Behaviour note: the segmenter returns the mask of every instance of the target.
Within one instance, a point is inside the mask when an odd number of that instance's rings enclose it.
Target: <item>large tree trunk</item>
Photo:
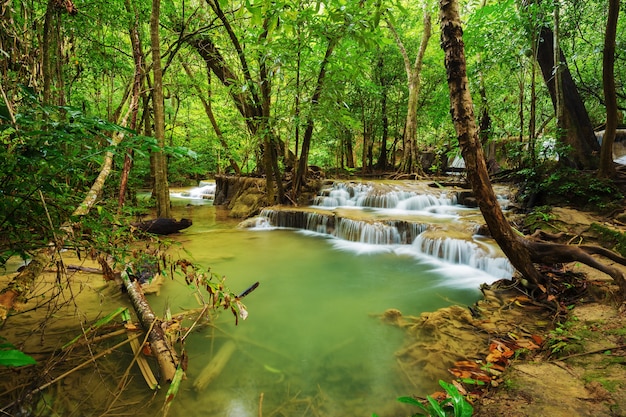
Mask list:
[[[514,266],[529,282],[531,288],[538,288],[545,292],[546,288],[545,278],[535,269],[533,263],[554,263],[578,261],[609,274],[619,286],[622,297],[626,296],[626,281],[623,274],[617,269],[604,265],[589,255],[598,254],[625,265],[626,260],[605,249],[590,246],[580,247],[532,241],[517,234],[506,220],[491,186],[476,124],[467,75],[461,24],[456,0],[440,0],[441,44],[445,53],[445,63],[450,94],[451,113],[458,139],[466,165],[468,179],[479,203],[479,207],[493,237]]]
[[[477,129],[467,75],[461,24],[458,12],[458,5],[455,0],[440,0],[441,43],[445,53],[445,63],[450,94],[451,113],[467,171],[468,179],[479,203],[480,210],[483,215],[493,237],[510,260],[514,267],[536,286],[541,280],[541,276],[531,263],[529,251],[518,238],[516,233],[512,228],[504,216],[490,182],[484,156]]]
[[[562,124],[564,129],[563,144],[571,146],[571,152],[566,155],[561,155],[563,161],[568,162],[580,169],[596,169],[598,165],[600,147],[596,139],[590,119],[568,67],[565,57],[561,51],[559,64],[561,78],[563,114]],[[554,35],[552,29],[542,26],[538,43],[537,60],[550,93],[555,111],[557,110],[557,90],[554,75],[555,71],[554,52]]]
[[[611,177],[615,175],[615,167],[613,161],[613,147],[617,126],[617,119],[618,113],[615,85],[614,68],[616,41],[616,31],[619,12],[619,0],[609,0],[609,7],[603,55],[603,86],[606,110],[606,126],[602,141],[599,175],[601,177]]]
[[[153,64],[153,92],[152,96],[153,108],[154,133],[158,147],[162,149],[154,153],[154,157],[152,160],[154,164],[154,194],[156,201],[157,217],[167,218],[171,218],[168,180],[167,177],[167,158],[163,151],[165,144],[165,122],[164,103],[160,49],[159,23],[160,15],[160,0],[153,0],[152,5],[152,11],[150,19],[150,26],[151,48]]]

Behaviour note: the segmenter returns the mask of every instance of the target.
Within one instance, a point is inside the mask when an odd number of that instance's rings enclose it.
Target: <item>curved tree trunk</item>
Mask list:
[[[528,280],[531,287],[546,291],[545,279],[535,268],[533,263],[555,263],[579,261],[610,275],[620,287],[622,297],[626,296],[626,280],[619,270],[601,263],[590,255],[598,254],[625,265],[626,260],[606,249],[590,246],[571,246],[532,241],[517,234],[506,220],[491,186],[475,120],[467,76],[461,25],[456,0],[440,0],[441,43],[445,53],[445,62],[450,93],[451,114],[466,165],[468,178],[479,204],[480,209],[493,237],[516,269]]]
[[[536,286],[542,280],[541,276],[532,264],[529,251],[523,244],[504,216],[491,185],[475,120],[471,95],[469,89],[469,83],[466,72],[466,65],[461,23],[458,12],[458,5],[455,0],[440,0],[441,43],[445,53],[445,63],[450,94],[451,114],[466,166],[468,179],[479,203],[480,210],[483,215],[493,237],[510,260],[514,267]]]

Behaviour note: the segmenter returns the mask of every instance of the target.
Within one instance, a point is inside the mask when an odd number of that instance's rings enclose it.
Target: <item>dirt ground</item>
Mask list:
[[[575,263],[545,270],[556,286],[566,293],[547,307],[533,301],[522,287],[509,281],[501,281],[483,289],[484,298],[475,305],[466,307],[455,306],[416,317],[405,317],[398,311],[387,311],[383,319],[406,330],[408,336],[405,348],[397,352],[398,362],[410,380],[425,372],[434,380],[453,381],[473,404],[475,417],[525,417],[626,416],[626,305],[616,300],[617,288],[608,276],[580,264]],[[576,243],[608,245],[589,230],[593,222],[623,232],[625,227],[619,221],[611,222],[591,214],[555,207],[544,230],[564,233],[568,239],[575,239]],[[433,392],[432,396],[436,398],[444,393]]]

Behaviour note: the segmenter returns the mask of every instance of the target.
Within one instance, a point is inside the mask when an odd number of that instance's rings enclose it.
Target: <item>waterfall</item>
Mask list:
[[[421,235],[414,240],[413,245],[419,252],[442,260],[449,263],[455,264],[466,265],[486,272],[495,276],[512,276],[514,269],[506,257],[494,257],[475,243],[467,240],[451,238],[432,238]]]
[[[457,193],[448,193],[426,189],[421,193],[384,184],[377,186],[347,182],[335,182],[330,187],[323,189],[315,199],[313,207],[302,209],[291,208],[265,209],[260,215],[272,227],[300,229],[334,237],[340,242],[354,242],[362,245],[348,245],[363,254],[376,247],[418,257],[434,258],[448,265],[455,265],[482,271],[498,278],[510,278],[514,271],[508,259],[495,249],[495,244],[490,240],[478,243],[481,239],[474,239],[473,232],[478,225],[471,218],[476,216],[477,210],[457,205]],[[451,216],[438,214],[454,210],[462,214]],[[469,219],[465,222],[458,221],[464,214]],[[365,245],[369,245],[370,249],[364,250]]]
[[[349,207],[396,209],[418,211],[437,206],[454,206],[457,202],[456,195],[450,197],[443,193],[438,196],[428,194],[419,194],[414,191],[401,190],[395,189],[377,189],[370,185],[335,182],[331,187],[323,190],[320,193],[314,200],[313,205],[326,208]]]
[[[201,200],[212,200],[215,198],[216,186],[215,182],[200,181],[198,186],[187,190],[178,192],[174,191],[170,192],[170,196],[184,199]]]
[[[258,218],[265,219],[272,227],[301,229],[331,236],[344,240],[375,245],[411,244],[417,236],[427,229],[428,225],[406,221],[392,220],[369,222],[339,217],[335,214],[328,214],[305,211],[264,209]],[[257,219],[255,224],[265,224]]]

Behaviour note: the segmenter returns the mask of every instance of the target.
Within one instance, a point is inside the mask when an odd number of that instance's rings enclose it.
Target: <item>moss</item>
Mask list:
[[[602,225],[597,223],[593,223],[590,227],[589,232],[595,235],[599,239],[601,244],[608,249],[612,249],[616,251],[622,256],[626,257],[626,234],[606,227]]]

